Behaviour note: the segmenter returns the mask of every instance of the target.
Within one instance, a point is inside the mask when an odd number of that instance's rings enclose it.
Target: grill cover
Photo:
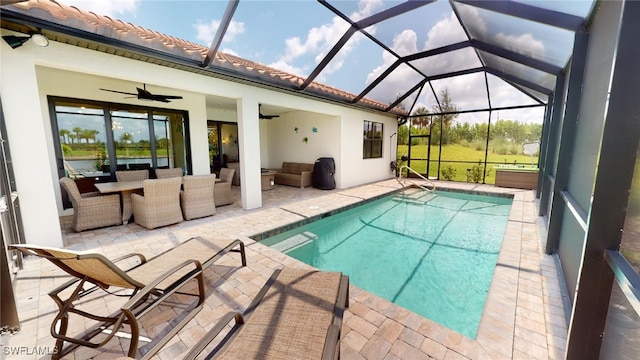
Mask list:
[[[335,189],[336,184],[335,183],[334,175],[335,171],[335,163],[333,158],[320,158],[315,161],[313,173],[313,187],[319,189],[328,190]]]

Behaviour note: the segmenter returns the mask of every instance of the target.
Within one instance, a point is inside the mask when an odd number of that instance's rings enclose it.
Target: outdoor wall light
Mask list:
[[[10,47],[14,49],[19,47],[23,45],[27,40],[31,39],[34,44],[41,47],[45,47],[49,45],[49,40],[42,34],[38,33],[34,33],[26,36],[18,36],[10,35],[2,36],[3,39],[8,43]]]

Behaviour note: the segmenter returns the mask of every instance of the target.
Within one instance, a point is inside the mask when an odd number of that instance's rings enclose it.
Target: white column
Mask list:
[[[242,208],[246,210],[258,208],[262,207],[261,179],[260,168],[260,141],[259,126],[258,103],[256,99],[250,96],[246,96],[237,100],[238,126],[239,147],[240,157],[241,191]]]
[[[47,106],[45,97],[39,97],[39,92],[33,52],[45,52],[49,49],[30,47],[28,43],[17,49],[12,49],[2,40],[0,49],[2,68],[2,80],[0,84],[0,92],[2,96],[2,103],[12,161],[20,205],[21,217],[23,222],[25,243],[56,247],[63,247],[55,189],[60,187],[57,176],[56,163],[50,163],[51,142],[46,134],[50,126],[50,119],[45,115],[49,112],[40,106]]]

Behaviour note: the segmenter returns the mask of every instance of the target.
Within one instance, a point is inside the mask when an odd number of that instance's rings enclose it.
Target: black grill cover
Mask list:
[[[315,161],[313,173],[313,187],[315,188],[327,190],[335,189],[336,184],[335,183],[334,175],[335,171],[335,163],[333,158],[320,158]]]

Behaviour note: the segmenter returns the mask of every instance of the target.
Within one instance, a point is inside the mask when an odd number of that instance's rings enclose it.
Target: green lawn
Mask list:
[[[485,151],[476,149],[458,144],[442,145],[441,163],[440,166],[440,180],[446,180],[442,175],[443,169],[450,167],[455,170],[455,174],[451,180],[467,182],[467,169],[471,169],[480,162],[482,167],[484,163]],[[524,155],[501,155],[493,153],[490,148],[488,154],[487,163],[487,171],[485,182],[489,184],[495,183],[495,172],[492,167],[505,164],[510,165],[524,165],[531,168],[532,160],[530,156]],[[432,145],[429,160],[429,177],[436,177],[438,172],[439,145]],[[423,159],[427,157],[427,145],[416,145],[411,147],[411,159],[421,158]],[[411,168],[422,174],[426,173],[426,161],[413,160],[411,163]],[[398,156],[408,155],[408,145],[398,145]],[[536,168],[538,159],[535,155],[532,162]]]

